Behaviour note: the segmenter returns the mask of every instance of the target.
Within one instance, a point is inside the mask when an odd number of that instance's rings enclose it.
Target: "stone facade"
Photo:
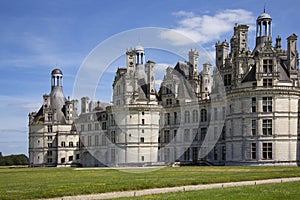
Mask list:
[[[66,99],[62,90],[62,72],[58,69],[54,69],[51,74],[51,93],[48,95],[43,95],[43,104],[38,112],[29,113],[29,163],[30,167],[41,167],[64,166],[72,166],[80,164],[79,137],[74,124],[74,119],[78,117],[77,112],[77,100]]]
[[[199,74],[198,69],[199,56],[197,50],[190,50],[188,54],[188,61],[178,62],[174,68],[168,67],[158,92],[155,88],[155,64],[152,60],[145,62],[145,52],[143,47],[139,45],[132,49],[126,51],[126,67],[117,70],[113,84],[113,91],[112,104],[108,105],[98,102],[90,101],[88,97],[82,97],[81,102],[81,113],[79,117],[74,114],[71,121],[60,121],[55,123],[61,125],[51,132],[56,140],[63,140],[56,136],[65,126],[69,127],[65,135],[70,139],[75,130],[73,121],[76,117],[76,142],[80,138],[79,147],[74,148],[71,152],[78,154],[80,149],[80,163],[84,166],[140,166],[168,164],[177,161],[183,164],[230,165],[297,165],[300,159],[299,118],[299,108],[300,88],[298,63],[297,36],[293,34],[287,38],[287,51],[281,48],[281,39],[278,35],[274,47],[272,39],[272,18],[265,12],[257,18],[256,44],[252,52],[248,46],[248,25],[236,25],[230,43],[226,41],[216,43],[216,65],[214,70],[211,63],[204,63]],[[48,135],[47,131],[46,110],[44,105],[39,112],[30,115],[30,162],[36,165],[45,163],[46,154],[49,149],[45,146]],[[60,101],[75,108],[74,101]],[[54,159],[60,165],[61,156]],[[44,146],[38,148],[38,141],[42,142]],[[54,120],[64,119],[65,114]],[[44,161],[36,162],[37,157]],[[55,150],[59,152],[59,144]],[[41,116],[46,117],[40,122]]]

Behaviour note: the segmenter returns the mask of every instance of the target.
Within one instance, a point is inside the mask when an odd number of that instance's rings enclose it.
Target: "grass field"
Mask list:
[[[136,197],[124,198],[118,198],[115,200],[141,200],[150,199],[161,200],[165,199],[172,200],[184,199],[193,200],[227,200],[227,199],[234,200],[279,200],[300,200],[300,182],[289,182],[287,183],[266,184],[260,185],[229,188],[211,189],[207,190],[193,191],[182,192],[170,193],[156,195]]]
[[[128,173],[112,169],[94,169],[76,170],[73,168],[42,168],[0,169],[0,199],[27,199],[46,198],[62,196],[85,194],[101,193],[106,192],[144,189],[185,185],[205,184],[223,182],[228,182],[276,178],[291,177],[300,177],[300,167],[181,167],[173,168],[168,167],[147,173]]]

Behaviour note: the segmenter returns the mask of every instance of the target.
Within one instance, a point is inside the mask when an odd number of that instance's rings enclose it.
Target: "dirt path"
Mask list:
[[[95,194],[90,195],[70,196],[62,197],[47,199],[43,199],[46,200],[94,200],[107,199],[123,197],[128,197],[139,196],[157,194],[172,192],[187,191],[197,190],[201,190],[217,188],[235,187],[240,186],[246,186],[262,184],[275,183],[280,183],[287,182],[300,181],[300,177],[295,177],[297,178],[288,178],[270,179],[264,180],[248,181],[236,182],[222,183],[199,185],[177,186],[179,187],[158,188],[142,190],[130,191],[118,192],[114,192]]]

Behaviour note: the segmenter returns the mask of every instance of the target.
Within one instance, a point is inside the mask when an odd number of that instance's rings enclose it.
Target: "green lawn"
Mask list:
[[[42,168],[0,169],[0,199],[18,199],[41,198],[46,198],[70,195],[89,194],[116,191],[134,190],[161,187],[168,187],[184,185],[205,184],[223,182],[241,181],[288,177],[300,177],[300,167],[179,167],[173,168],[167,167],[147,173],[128,173],[110,169],[103,169],[97,170],[93,169],[77,170],[73,168]]]
[[[138,197],[132,198],[134,197],[126,198],[117,198],[116,200],[129,200],[153,199],[158,200],[162,199],[175,200],[181,199],[196,200],[235,200],[233,199],[240,200],[300,200],[300,182],[289,182],[287,183],[265,184],[261,185],[240,187],[226,188],[214,189],[195,191],[180,192],[172,193],[168,193],[156,195],[151,195]]]

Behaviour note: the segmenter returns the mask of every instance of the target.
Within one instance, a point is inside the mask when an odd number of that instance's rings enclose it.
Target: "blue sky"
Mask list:
[[[300,18],[299,13],[300,3],[296,0],[277,1],[243,0],[239,1],[227,0],[222,1],[218,0],[205,1],[193,0],[162,0],[142,1],[131,0],[125,1],[117,0],[113,1],[105,0],[100,1],[94,0],[56,0],[52,1],[28,0],[21,1],[15,0],[0,0],[0,85],[0,151],[6,154],[28,153],[28,117],[28,113],[36,110],[40,107],[42,100],[42,95],[50,92],[50,71],[57,66],[64,72],[64,91],[66,96],[72,96],[73,86],[80,67],[85,59],[96,46],[105,40],[116,34],[133,29],[147,27],[158,27],[172,29],[180,31],[190,37],[207,50],[208,54],[214,55],[214,45],[218,40],[231,39],[234,23],[245,23],[250,25],[249,40],[250,49],[252,49],[255,37],[255,21],[258,15],[263,12],[264,3],[266,2],[266,10],[273,18],[273,40],[279,34],[282,38],[283,48],[286,48],[286,38],[293,33],[300,35]],[[102,81],[107,87],[100,84],[97,98],[101,100],[110,100],[109,91],[105,96],[101,91],[101,87],[110,90],[112,77],[105,77]],[[148,58],[157,62],[169,62],[174,63],[178,60],[171,61],[164,56],[156,55],[160,52],[150,51]],[[164,39],[172,41],[175,45],[180,45],[181,40],[165,32]],[[122,65],[122,57],[112,64]],[[143,42],[144,38],[136,38],[136,43]],[[173,55],[168,58],[177,59]],[[137,44],[132,44],[133,48]]]

